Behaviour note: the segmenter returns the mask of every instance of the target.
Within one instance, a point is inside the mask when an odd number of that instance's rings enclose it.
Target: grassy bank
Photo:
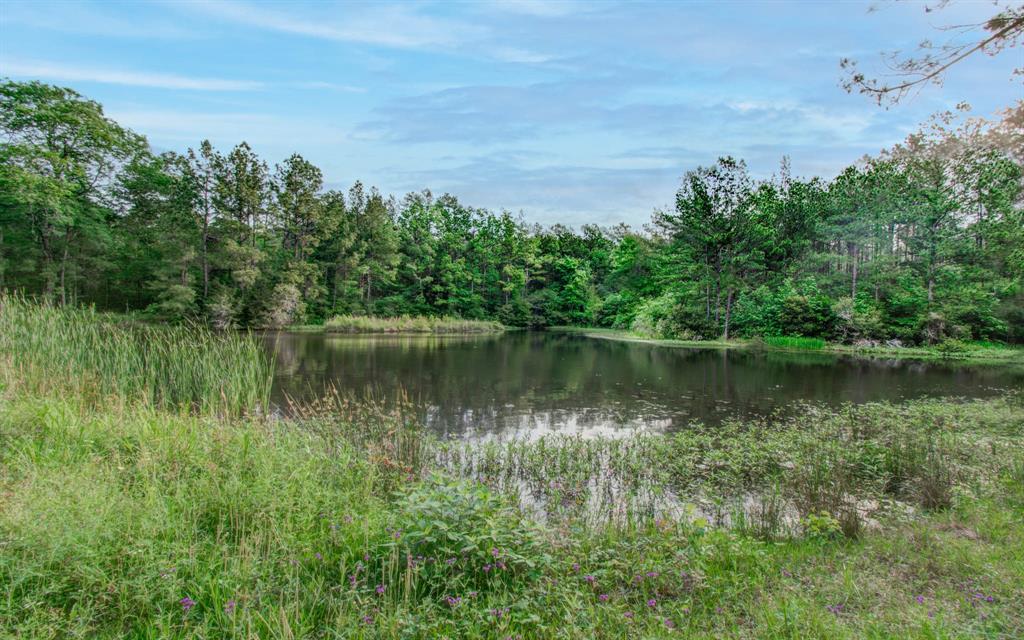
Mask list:
[[[331,333],[401,333],[424,334],[453,334],[496,333],[504,331],[505,327],[499,323],[491,321],[470,320],[448,317],[405,316],[389,317],[339,315],[329,319],[321,326],[306,325],[294,328],[303,331],[321,331]]]
[[[767,337],[762,339],[706,340],[682,340],[651,338],[623,330],[564,326],[550,328],[552,330],[594,338],[645,343],[673,347],[733,349],[759,349],[783,351],[817,352],[893,358],[936,359],[1015,364],[1024,364],[1024,348],[992,343],[951,343],[952,346],[914,347],[862,346],[829,343],[817,338],[789,337]]]
[[[39,357],[29,366],[0,366],[0,637],[299,638],[598,638],[729,637],[737,638],[1018,637],[1024,632],[1024,586],[1024,404],[1019,396],[966,403],[931,401],[826,409],[810,406],[797,421],[728,424],[722,428],[617,440],[566,438],[469,444],[436,442],[424,434],[406,407],[325,397],[286,422],[222,408],[249,404],[249,394],[223,381],[216,394],[241,393],[221,403],[165,402],[138,383],[103,390],[109,401],[98,403],[96,386],[70,383],[61,359]],[[29,326],[53,313],[56,325],[95,321],[71,311],[14,307]],[[33,332],[5,333],[0,358],[8,365]],[[155,357],[140,359],[129,379],[151,380],[166,365]],[[232,378],[233,369],[210,359],[196,363]],[[131,327],[106,329],[120,341]]]

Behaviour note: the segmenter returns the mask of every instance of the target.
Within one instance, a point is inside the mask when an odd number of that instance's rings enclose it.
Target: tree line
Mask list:
[[[0,288],[38,296],[57,304],[91,304],[110,310],[137,310],[164,321],[203,320],[217,327],[274,327],[321,322],[335,314],[418,315],[495,319],[512,326],[589,325],[630,329],[651,336],[701,339],[778,335],[814,336],[832,340],[928,343],[949,339],[1024,341],[1024,103],[994,123],[972,118],[957,127],[950,116],[940,117],[899,145],[852,165],[834,179],[792,177],[786,160],[771,179],[753,179],[742,160],[727,157],[685,173],[671,209],[656,211],[644,229],[528,225],[517,215],[468,206],[453,196],[416,191],[398,199],[357,182],[346,192],[325,189],[322,171],[297,153],[271,166],[243,142],[225,151],[205,141],[184,153],[153,153],[143,137],[106,118],[100,105],[69,89],[38,83],[4,81],[0,89]]]

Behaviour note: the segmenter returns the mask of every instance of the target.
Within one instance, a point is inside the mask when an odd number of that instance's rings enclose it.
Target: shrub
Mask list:
[[[515,575],[528,574],[538,570],[548,562],[540,539],[511,503],[481,484],[450,479],[440,475],[433,475],[426,481],[412,485],[400,493],[395,504],[397,533],[391,545],[402,551],[400,555],[434,560],[428,566],[425,577],[431,593],[441,595],[454,592],[453,583],[458,582],[460,587],[473,586],[481,590]]]

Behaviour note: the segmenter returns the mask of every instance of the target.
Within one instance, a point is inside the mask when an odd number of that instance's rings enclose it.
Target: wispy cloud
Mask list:
[[[14,77],[23,77],[72,82],[87,82],[167,89],[205,91],[249,91],[265,88],[265,83],[253,81],[191,77],[173,74],[121,70],[80,66],[40,61],[14,60],[3,59],[0,63],[0,73]]]
[[[351,5],[340,5],[346,10],[343,14],[333,11],[320,16],[316,19],[296,17],[296,13],[287,9],[279,11],[241,2],[203,2],[184,5],[193,10],[198,10],[215,17],[237,23],[269,30],[329,40],[404,48],[452,47],[470,38],[478,38],[482,30],[466,23],[428,16],[407,10],[402,6],[381,6],[368,11],[355,11]]]
[[[296,88],[309,89],[321,89],[349,93],[365,93],[366,89],[362,87],[323,81],[304,81],[292,83]]]

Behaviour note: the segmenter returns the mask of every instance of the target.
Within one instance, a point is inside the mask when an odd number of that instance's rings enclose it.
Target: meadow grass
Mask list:
[[[334,395],[300,408],[287,421],[257,413],[231,418],[193,402],[157,403],[141,383],[122,381],[103,394],[126,393],[119,401],[97,402],[96,384],[72,382],[50,356],[37,356],[32,365],[5,369],[0,416],[0,636],[24,638],[604,638],[723,637],[727,638],[1020,637],[1024,630],[1020,601],[1024,568],[1024,409],[1020,395],[961,403],[941,400],[826,408],[807,406],[798,419],[751,422],[616,440],[566,437],[479,443],[436,442],[426,434],[404,402],[357,402]],[[222,407],[247,407],[252,392],[224,384]],[[66,322],[104,322],[83,312],[58,311]],[[74,375],[96,371],[85,359],[69,369]],[[137,366],[122,370],[148,381]],[[137,330],[109,325],[108,333]],[[46,329],[51,340],[66,333]]]
[[[437,334],[496,333],[506,330],[500,323],[492,321],[471,320],[449,317],[406,316],[390,317],[339,315],[331,318],[324,323],[323,330],[327,332],[346,333],[426,333]]]

